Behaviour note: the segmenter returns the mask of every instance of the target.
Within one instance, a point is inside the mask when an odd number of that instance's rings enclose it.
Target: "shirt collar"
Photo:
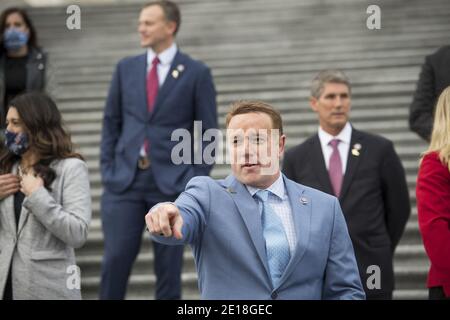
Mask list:
[[[284,199],[285,194],[285,190],[283,178],[283,176],[280,172],[280,174],[276,181],[269,187],[265,189],[269,191],[276,196],[281,199]],[[262,189],[257,188],[247,185],[246,186],[247,190],[248,190],[252,197],[260,190],[264,190]]]
[[[177,52],[177,47],[176,43],[173,43],[170,47],[160,53],[158,56],[161,65],[171,65],[172,62]],[[148,48],[147,53],[147,66],[151,66],[153,60],[156,55],[156,53],[150,48]]]
[[[333,136],[328,133],[322,129],[323,128],[319,126],[318,133],[320,141],[325,145],[328,145],[331,140],[335,139],[339,139],[340,141],[345,143],[349,145],[351,141],[352,127],[348,121],[341,131],[337,136]]]

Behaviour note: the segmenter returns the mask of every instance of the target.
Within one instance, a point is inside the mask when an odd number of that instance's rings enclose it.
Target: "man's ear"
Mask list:
[[[317,107],[318,99],[312,96],[311,96],[309,100],[310,105],[312,110],[315,112],[317,112]]]
[[[173,37],[175,37],[175,30],[177,29],[177,25],[175,21],[167,21],[167,27],[170,31]]]
[[[279,141],[279,153],[280,157],[284,154],[285,148],[286,138],[286,134],[285,136],[284,134],[280,136]]]

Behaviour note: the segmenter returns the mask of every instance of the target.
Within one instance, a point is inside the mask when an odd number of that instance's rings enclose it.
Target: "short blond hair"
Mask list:
[[[272,123],[272,129],[280,129],[280,135],[284,134],[283,133],[283,129],[282,120],[280,112],[270,105],[262,101],[254,100],[242,100],[234,102],[230,107],[230,110],[226,117],[226,125],[227,129],[232,117],[240,114],[255,113],[262,113],[266,114],[271,117]]]

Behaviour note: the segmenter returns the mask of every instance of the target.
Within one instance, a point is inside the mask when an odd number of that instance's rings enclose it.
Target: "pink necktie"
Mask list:
[[[147,105],[148,111],[150,114],[153,110],[156,99],[158,92],[159,86],[159,82],[157,70],[157,66],[160,61],[156,55],[152,62],[152,66],[147,76],[146,86],[147,92]],[[144,149],[146,154],[149,155],[149,141],[147,138],[144,142]]]
[[[153,111],[154,103],[155,103],[158,92],[159,87],[159,83],[157,70],[157,66],[160,62],[157,56],[156,55],[152,62],[152,66],[147,76],[147,81],[146,85],[147,91],[147,97],[148,111],[151,112]]]
[[[341,189],[343,177],[342,168],[342,163],[340,155],[338,148],[339,140],[337,139],[332,139],[329,143],[333,150],[330,158],[329,167],[329,175],[335,196],[338,197],[340,196]]]

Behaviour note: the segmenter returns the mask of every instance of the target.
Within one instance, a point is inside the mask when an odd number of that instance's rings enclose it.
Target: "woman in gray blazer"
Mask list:
[[[7,114],[6,147],[0,156],[0,297],[4,299],[81,299],[79,271],[75,263],[74,249],[82,246],[86,242],[91,215],[90,191],[87,166],[80,155],[74,152],[70,137],[62,127],[61,115],[53,101],[46,95],[39,93],[26,93],[12,100]]]

